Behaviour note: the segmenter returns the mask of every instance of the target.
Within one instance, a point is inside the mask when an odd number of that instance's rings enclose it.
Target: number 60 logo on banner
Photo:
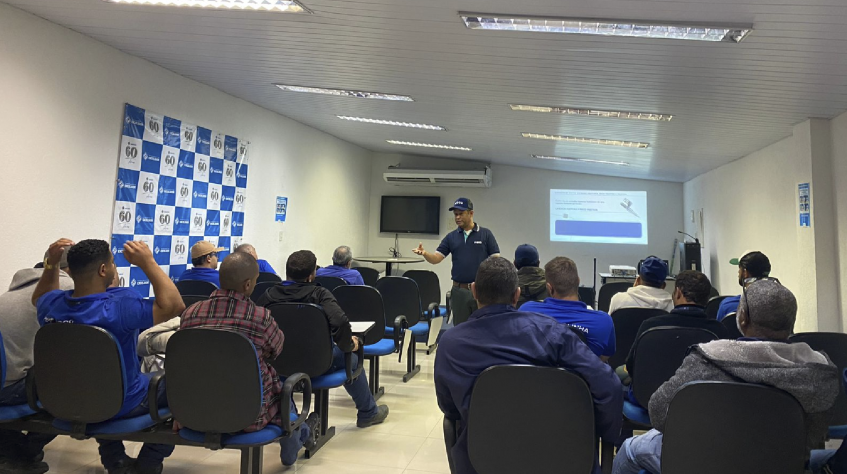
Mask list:
[[[233,241],[243,239],[244,213],[247,191],[249,141],[165,115],[155,113],[126,103],[122,125],[122,131],[119,149],[111,243],[122,286],[129,286],[145,297],[154,296],[147,277],[137,268],[131,266],[123,255],[123,245],[130,240],[143,241],[149,245],[158,264],[175,282],[190,265],[190,249],[197,241],[206,240],[226,249],[219,256],[222,260],[232,248]]]

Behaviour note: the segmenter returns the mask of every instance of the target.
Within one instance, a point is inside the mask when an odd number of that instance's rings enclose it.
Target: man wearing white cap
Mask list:
[[[223,247],[215,247],[211,242],[205,241],[199,241],[191,247],[191,256],[193,268],[185,271],[180,277],[180,281],[191,280],[196,280],[210,282],[220,288],[219,273],[217,269],[219,260],[218,257],[218,252],[223,251]]]

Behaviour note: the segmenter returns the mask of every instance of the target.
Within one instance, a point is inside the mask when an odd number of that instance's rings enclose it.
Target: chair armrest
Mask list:
[[[165,381],[165,372],[156,372],[151,374],[151,377],[148,388],[147,399],[151,417],[155,422],[160,423],[166,421],[166,418],[164,419],[159,416],[158,395],[160,385]]]
[[[311,408],[312,392],[312,387],[310,378],[305,373],[295,373],[284,380],[282,394],[280,400],[280,415],[283,430],[288,434],[290,434],[304,423],[309,414]],[[299,417],[292,423],[290,417],[293,401],[292,396],[295,391],[303,391],[303,400]]]
[[[361,375],[363,371],[364,353],[364,344],[362,340],[357,337],[359,342],[357,351],[355,351],[358,357],[358,367],[354,372],[352,368],[352,353],[345,353],[345,367],[347,378],[347,383],[350,383]]]
[[[394,325],[394,334],[395,352],[399,353],[401,346],[405,331],[404,330],[409,327],[407,318],[403,315],[400,315],[395,318]]]
[[[452,314],[451,309],[451,291],[447,291],[446,294],[446,309],[447,313],[445,317],[445,323],[449,323]]]
[[[25,386],[28,406],[33,410],[38,412],[43,410],[38,405],[37,388],[35,384],[35,368],[33,365],[27,372]]]
[[[436,312],[437,312],[439,308],[439,304],[434,302],[430,303],[425,314],[427,317],[427,319],[431,321],[435,316],[436,318]]]

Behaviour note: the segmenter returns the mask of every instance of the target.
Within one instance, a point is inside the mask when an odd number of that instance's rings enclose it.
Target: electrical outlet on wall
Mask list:
[[[281,242],[283,242],[284,237],[284,233],[283,231],[279,231],[278,237],[278,241]]]
[[[692,210],[690,212],[690,221],[691,223],[695,223],[695,212],[696,211]]]

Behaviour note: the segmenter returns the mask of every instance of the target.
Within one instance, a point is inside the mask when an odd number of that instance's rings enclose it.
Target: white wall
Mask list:
[[[840,302],[841,328],[847,328],[847,315],[845,311],[847,307],[847,290],[844,289],[844,285],[847,281],[847,114],[843,114],[831,121],[831,145],[833,172],[833,199],[835,207],[834,212],[836,228],[836,242],[837,246]]]
[[[492,230],[505,257],[513,260],[516,247],[524,243],[534,244],[539,250],[542,265],[557,255],[568,256],[577,263],[583,285],[592,286],[593,258],[598,258],[598,271],[607,271],[610,264],[636,265],[639,260],[651,254],[670,259],[673,242],[682,226],[682,183],[677,183],[619,178],[498,165],[492,166],[493,184],[492,188],[468,188],[397,186],[386,183],[381,176],[390,165],[401,163],[404,168],[435,169],[478,169],[485,164],[396,154],[375,154],[372,166],[369,237],[368,254],[388,256],[388,249],[394,245],[394,234],[379,234],[380,199],[382,195],[419,195],[440,196],[443,209],[439,236],[400,236],[400,250],[403,256],[414,256],[411,251],[420,241],[428,251],[434,251],[446,233],[456,228],[448,208],[456,198],[462,196],[470,198],[474,202],[476,222]],[[549,238],[549,189],[625,190],[647,190],[649,245],[619,245],[551,242]],[[450,286],[451,261],[450,257],[436,267],[426,263],[402,266],[406,269],[419,268],[434,270],[439,275],[443,292]],[[353,249],[359,256],[363,250]]]
[[[6,5],[0,6],[0,126],[5,146],[0,147],[0,203],[0,241],[6,250],[0,272],[0,286],[5,285],[17,269],[30,266],[41,259],[47,246],[58,237],[110,239],[112,213],[124,102],[252,141],[244,236],[281,272],[288,253],[305,247],[328,259],[342,235],[346,244],[363,249],[367,244],[371,153],[277,114],[175,74],[153,64]],[[286,224],[273,223],[276,195],[289,196],[289,215]],[[278,240],[280,230],[284,230],[283,243]]]
[[[847,210],[837,197],[844,197],[847,174],[847,142],[843,138],[847,132],[847,114],[833,121],[814,119],[795,125],[792,136],[738,160],[696,178],[684,184],[685,212],[703,210],[705,232],[700,237],[710,257],[714,284],[722,294],[738,294],[737,267],[729,264],[729,260],[749,250],[758,250],[767,254],[772,264],[772,275],[793,291],[798,300],[798,319],[795,331],[839,331],[841,327],[841,275],[845,274],[847,250],[837,237],[847,230]],[[812,228],[799,228],[797,184],[811,182],[812,200]],[[697,232],[698,225],[685,221],[688,232]]]

